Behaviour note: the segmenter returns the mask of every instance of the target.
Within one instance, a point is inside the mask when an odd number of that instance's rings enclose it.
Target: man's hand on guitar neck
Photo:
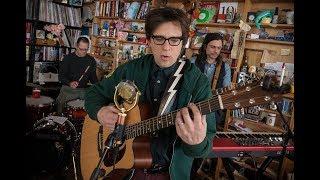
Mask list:
[[[98,120],[103,126],[104,127],[110,129],[112,131],[114,130],[116,122],[117,122],[118,118],[120,111],[113,105],[108,105],[110,106],[104,106],[98,111],[97,116]]]
[[[175,122],[177,134],[184,142],[190,145],[194,145],[199,144],[203,141],[206,136],[207,126],[206,120],[206,116],[204,115],[202,116],[199,110],[195,104],[191,103],[189,106],[193,114],[193,119],[191,119],[190,112],[189,114],[188,108],[182,108],[177,114]]]

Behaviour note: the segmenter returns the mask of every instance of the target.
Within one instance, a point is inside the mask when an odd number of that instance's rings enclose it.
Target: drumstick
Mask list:
[[[86,70],[85,71],[81,76],[78,81],[79,82],[80,82],[84,75],[88,70],[90,67],[91,66],[87,66]]]

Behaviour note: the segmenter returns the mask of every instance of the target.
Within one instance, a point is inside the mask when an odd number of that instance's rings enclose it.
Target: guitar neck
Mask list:
[[[242,87],[237,90],[233,90],[229,92],[222,94],[215,94],[208,100],[196,103],[195,104],[203,115],[205,115],[218,110],[223,109],[234,109],[244,107],[246,107],[263,104],[268,102],[272,99],[270,95],[271,95],[272,91],[267,91],[262,88],[259,82],[255,82],[250,86]],[[151,133],[160,129],[169,127],[175,124],[176,113],[181,109],[178,109],[167,114],[147,119],[135,124],[125,126],[125,138],[129,139],[137,137],[147,133]]]
[[[137,137],[143,135],[147,133],[151,133],[155,131],[175,125],[175,120],[177,112],[181,109],[178,109],[167,114],[160,116],[147,119],[135,124],[126,126],[125,131],[125,135],[126,139],[129,139]],[[200,102],[195,104],[203,115],[208,114],[214,111],[221,109],[223,109],[220,95],[214,95],[213,97],[205,101]]]

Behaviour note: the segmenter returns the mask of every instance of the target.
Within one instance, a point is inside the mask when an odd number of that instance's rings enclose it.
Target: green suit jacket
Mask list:
[[[145,103],[146,99],[143,95],[149,79],[149,72],[152,68],[152,61],[154,61],[153,55],[147,55],[137,59],[133,60],[120,66],[108,77],[87,89],[85,96],[85,108],[91,119],[97,119],[97,113],[102,106],[113,103],[113,98],[116,85],[123,80],[129,80],[133,81],[139,89],[142,95],[139,100]],[[211,113],[206,115],[207,129],[206,138],[200,144],[194,145],[189,145],[183,142],[178,136],[174,142],[174,148],[169,170],[171,179],[173,180],[190,179],[190,174],[192,163],[194,158],[205,157],[208,155],[212,147],[212,140],[216,131],[216,125],[214,113]],[[181,108],[187,106],[189,102],[198,102],[206,100],[212,96],[210,84],[206,76],[193,64],[187,61],[184,74],[178,96],[177,108]]]

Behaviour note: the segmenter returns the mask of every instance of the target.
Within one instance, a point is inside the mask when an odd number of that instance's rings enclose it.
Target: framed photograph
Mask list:
[[[45,31],[43,30],[36,30],[36,38],[39,39],[45,39]]]

